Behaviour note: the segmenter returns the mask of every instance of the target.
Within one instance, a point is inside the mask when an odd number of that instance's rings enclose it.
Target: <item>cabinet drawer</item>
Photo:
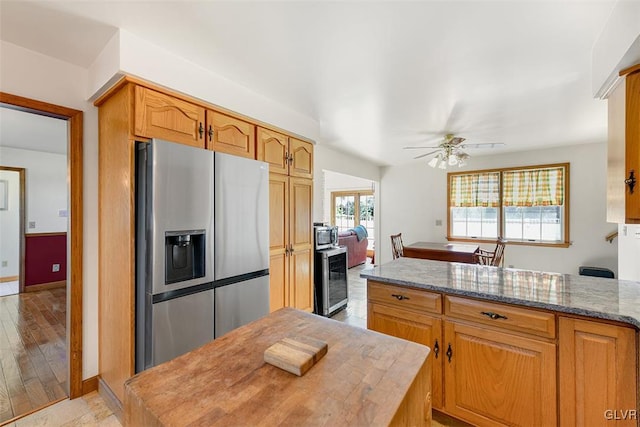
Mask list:
[[[436,293],[397,286],[368,281],[368,299],[374,301],[394,306],[422,311],[439,314],[442,312],[442,308],[441,295]]]
[[[445,314],[448,316],[472,321],[478,323],[494,326],[504,329],[511,330],[544,337],[555,338],[555,315],[551,313],[501,304],[456,297],[447,295],[445,298]]]

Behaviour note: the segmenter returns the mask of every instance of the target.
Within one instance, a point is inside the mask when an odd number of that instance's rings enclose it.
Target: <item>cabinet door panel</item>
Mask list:
[[[557,421],[556,396],[556,349],[554,344],[446,321],[445,326],[445,345],[442,352],[446,354],[450,344],[452,352],[450,362],[445,355],[445,407],[448,413],[477,425],[515,425],[530,426],[555,425]]]
[[[216,151],[254,159],[255,157],[255,126],[244,121],[213,111],[207,111],[207,148]]]
[[[204,133],[205,109],[173,97],[143,87],[137,86],[135,90],[135,134],[141,136],[151,138],[157,138],[203,148],[205,147]]]
[[[259,127],[257,129],[257,159],[269,163],[270,167],[270,172],[284,174],[288,174],[289,169],[289,165],[287,160],[288,156],[288,136]]]
[[[289,306],[288,264],[288,256],[283,253],[281,254],[275,254],[270,256],[270,313],[281,308]]]
[[[311,143],[291,138],[289,140],[289,155],[293,159],[290,165],[289,174],[293,176],[305,178],[313,178],[313,146]]]
[[[432,372],[432,406],[437,409],[443,409],[443,396],[442,365],[443,356],[442,329],[442,322],[440,318],[425,315],[380,304],[368,303],[368,329],[373,330],[389,335],[401,338],[428,346],[431,350]]]
[[[626,205],[626,223],[640,223],[640,71],[630,74],[626,78],[626,97],[627,97],[625,118],[626,126],[625,138],[626,142],[626,165],[625,178],[628,178],[631,170],[635,172],[637,182],[633,193],[626,189],[625,203]]]
[[[559,337],[561,345],[559,352],[560,410],[560,424],[564,426],[587,425],[597,425],[636,426],[637,420],[631,419],[617,419],[609,420],[605,418],[607,411],[615,410],[618,417],[622,417],[622,411],[638,408],[636,375],[637,369],[635,357],[636,347],[636,334],[633,329],[603,324],[597,322],[580,320],[561,317],[559,323]]]
[[[298,178],[290,178],[289,192],[290,202],[290,241],[294,251],[302,249],[309,249],[313,246],[312,227],[312,194],[313,180]]]
[[[270,173],[269,178],[269,212],[270,234],[270,254],[273,255],[277,253],[283,254],[289,242],[289,178],[278,174]]]
[[[290,262],[289,270],[290,306],[310,312],[313,312],[313,284],[312,280],[313,276],[312,272],[313,252],[311,248],[294,251],[290,255],[289,264]]]

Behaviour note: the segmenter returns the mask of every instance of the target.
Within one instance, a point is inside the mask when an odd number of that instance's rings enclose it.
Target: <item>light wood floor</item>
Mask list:
[[[0,297],[0,423],[29,412],[66,397],[67,358],[66,353],[66,288],[55,289]]]

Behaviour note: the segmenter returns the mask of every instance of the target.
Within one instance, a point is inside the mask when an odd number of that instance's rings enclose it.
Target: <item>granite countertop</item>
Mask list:
[[[507,303],[627,323],[640,330],[640,282],[517,269],[409,258],[404,257],[361,272],[361,277],[391,284]]]

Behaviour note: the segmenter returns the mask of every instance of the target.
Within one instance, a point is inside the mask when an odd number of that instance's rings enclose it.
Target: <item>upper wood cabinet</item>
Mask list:
[[[280,133],[263,128],[258,127],[257,134],[257,159],[269,163],[270,167],[270,172],[305,178],[313,178],[313,146],[311,143],[293,138]]]
[[[159,92],[140,86],[135,86],[135,118],[134,122],[136,135],[149,138],[157,138],[202,148],[205,147],[204,131],[205,119],[205,109],[201,107]]]
[[[608,138],[607,195],[607,222],[634,224],[640,223],[640,69],[636,69],[625,76],[608,97]],[[635,185],[632,192],[630,183],[635,179]]]
[[[219,152],[255,159],[255,125],[215,111],[207,110],[206,145],[208,149]]]
[[[559,324],[559,360],[560,426],[598,425],[637,426],[637,415],[631,416],[630,410],[637,410],[639,402],[637,397],[638,387],[636,376],[637,369],[636,354],[636,332],[630,328],[577,319],[560,317]],[[623,414],[627,414],[627,419],[621,419]],[[613,419],[614,415],[620,419]]]
[[[292,138],[289,138],[289,161],[290,165],[289,170],[289,175],[292,176],[306,178],[313,178],[313,146],[311,143]]]

